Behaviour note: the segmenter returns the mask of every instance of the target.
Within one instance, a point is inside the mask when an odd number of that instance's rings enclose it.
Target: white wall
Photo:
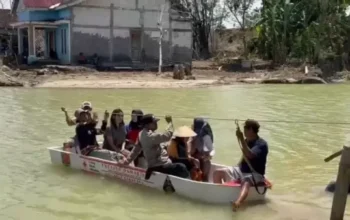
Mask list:
[[[106,38],[110,38],[110,30],[106,28],[105,29],[97,28],[78,27],[73,27],[73,32],[78,32],[86,34],[94,35],[98,35],[100,37]]]
[[[121,29],[114,29],[114,37],[129,38],[130,36],[130,32],[129,30]]]
[[[163,4],[165,7],[164,6],[165,11],[168,11],[169,9],[170,3],[169,5],[169,0],[139,0],[139,8],[145,7],[143,8],[147,9],[156,10],[160,10]]]
[[[173,32],[172,35],[173,46],[177,46],[191,48],[192,44],[192,33],[190,32]]]
[[[173,21],[172,24],[172,28],[175,29],[184,29],[191,30],[192,28],[192,26],[190,22],[183,22]]]
[[[97,6],[110,7],[111,4],[114,4],[114,7],[118,7],[128,9],[135,9],[136,7],[136,0],[87,0],[81,5],[88,6]]]
[[[157,25],[160,15],[160,11],[158,12],[149,11],[145,11],[144,16],[144,27],[155,28],[159,27]],[[168,28],[169,26],[169,13],[165,12],[167,13],[163,13],[162,23],[164,28]]]
[[[25,10],[25,6],[24,5],[23,0],[20,0],[17,8],[17,12],[21,12]]]
[[[135,28],[141,27],[140,22],[140,15],[139,11],[121,10],[114,10],[114,26],[126,27],[130,27]],[[110,17],[111,16],[108,16],[108,20]]]
[[[92,25],[105,26],[109,26],[110,22],[110,10],[106,9],[98,8],[89,8],[79,7],[75,7],[73,8],[74,20],[74,24],[81,25]]]

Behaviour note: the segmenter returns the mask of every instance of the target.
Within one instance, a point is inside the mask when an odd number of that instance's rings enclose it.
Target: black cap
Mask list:
[[[147,114],[143,116],[141,121],[143,125],[147,125],[148,124],[159,121],[158,117],[157,119],[153,114]]]

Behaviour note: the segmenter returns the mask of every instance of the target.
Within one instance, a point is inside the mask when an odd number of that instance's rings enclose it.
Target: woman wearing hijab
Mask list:
[[[214,154],[214,144],[213,146],[214,139],[212,130],[208,122],[202,118],[195,118],[193,124],[193,129],[197,136],[193,138],[192,143],[192,156],[200,161],[200,167],[203,173],[203,181],[208,182],[210,169],[211,169],[211,159]]]

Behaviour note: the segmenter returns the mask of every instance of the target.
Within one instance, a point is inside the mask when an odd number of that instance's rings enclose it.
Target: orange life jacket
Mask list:
[[[175,140],[171,140],[169,146],[167,148],[168,156],[174,158],[178,158],[178,153],[177,144]]]
[[[179,158],[178,153],[178,146],[175,140],[171,140],[171,141],[167,149],[168,155],[169,157],[174,158]],[[191,179],[195,181],[203,181],[203,174],[201,170],[199,168],[193,167],[191,171],[190,170]]]

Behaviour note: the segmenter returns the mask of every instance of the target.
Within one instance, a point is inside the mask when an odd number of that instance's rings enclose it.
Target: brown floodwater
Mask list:
[[[160,116],[168,114],[187,117],[202,116],[225,118],[254,119],[268,121],[286,120],[291,121],[307,121],[350,122],[350,106],[349,85],[283,85],[279,86],[237,85],[232,87],[193,89],[151,89],[147,90],[127,89],[123,90],[103,89],[0,89],[1,144],[0,155],[0,219],[75,220],[110,220],[114,219],[131,220],[171,220],[176,219],[191,220],[262,219],[329,219],[333,195],[323,191],[329,180],[335,180],[339,158],[329,163],[322,162],[325,157],[338,150],[350,140],[350,125],[343,125],[261,122],[261,136],[268,141],[270,148],[268,160],[267,175],[273,184],[273,189],[267,193],[268,200],[264,203],[245,206],[237,213],[232,213],[230,205],[214,206],[187,200],[142,187],[109,180],[98,176],[92,176],[65,168],[51,165],[47,147],[59,145],[74,133],[74,128],[66,125],[60,108],[64,106],[72,113],[85,100],[91,101],[101,117],[105,109],[112,110],[120,106],[127,114],[133,108],[140,108]],[[235,126],[233,121],[209,120],[214,131],[216,149],[215,162],[230,165],[236,164],[240,156],[240,150],[234,135]],[[175,118],[175,126],[190,125],[192,120]],[[163,121],[159,127],[166,127]]]

